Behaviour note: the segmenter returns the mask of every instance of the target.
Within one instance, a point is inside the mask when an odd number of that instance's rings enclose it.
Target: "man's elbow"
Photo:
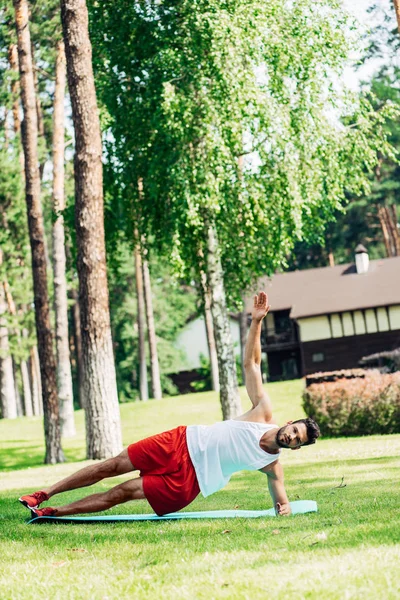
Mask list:
[[[244,368],[246,373],[249,372],[259,371],[260,369],[260,362],[258,362],[253,358],[245,358],[244,363]]]

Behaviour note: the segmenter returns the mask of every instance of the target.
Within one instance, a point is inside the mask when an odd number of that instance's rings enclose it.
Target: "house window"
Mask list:
[[[325,360],[325,356],[324,353],[320,352],[321,353],[314,353],[312,356],[312,362],[317,363],[322,362]]]

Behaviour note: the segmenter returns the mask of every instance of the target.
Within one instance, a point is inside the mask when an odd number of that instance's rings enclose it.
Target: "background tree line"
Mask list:
[[[352,37],[350,20],[336,0],[300,0],[289,8],[281,2],[179,1],[92,2],[43,0],[35,3],[18,0],[6,3],[0,13],[0,84],[2,129],[0,143],[0,340],[1,416],[44,415],[46,462],[62,461],[61,435],[74,435],[73,406],[85,408],[88,458],[105,458],[121,449],[118,402],[175,392],[168,376],[181,357],[171,344],[189,317],[202,311],[206,320],[214,389],[219,389],[223,418],[232,418],[240,410],[235,361],[229,329],[228,310],[240,311],[244,292],[258,277],[287,266],[315,265],[326,257],[309,245],[327,239],[326,249],[341,259],[350,243],[339,210],[349,201],[352,237],[371,230],[369,219],[375,216],[377,253],[383,240],[387,256],[398,252],[396,210],[397,93],[395,72],[383,68],[359,94],[351,94],[335,85],[356,41]],[[353,225],[356,211],[364,215],[358,232]]]

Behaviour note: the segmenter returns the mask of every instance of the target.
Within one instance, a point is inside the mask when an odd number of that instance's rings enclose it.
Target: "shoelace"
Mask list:
[[[47,494],[41,491],[40,491],[32,494],[32,498],[33,497],[38,501],[38,505],[39,504],[47,500]]]

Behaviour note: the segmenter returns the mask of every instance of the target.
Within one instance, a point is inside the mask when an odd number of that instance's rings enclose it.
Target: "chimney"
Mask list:
[[[369,258],[368,253],[365,247],[360,243],[355,250],[355,255],[356,269],[358,274],[362,274],[368,272],[369,262]]]

